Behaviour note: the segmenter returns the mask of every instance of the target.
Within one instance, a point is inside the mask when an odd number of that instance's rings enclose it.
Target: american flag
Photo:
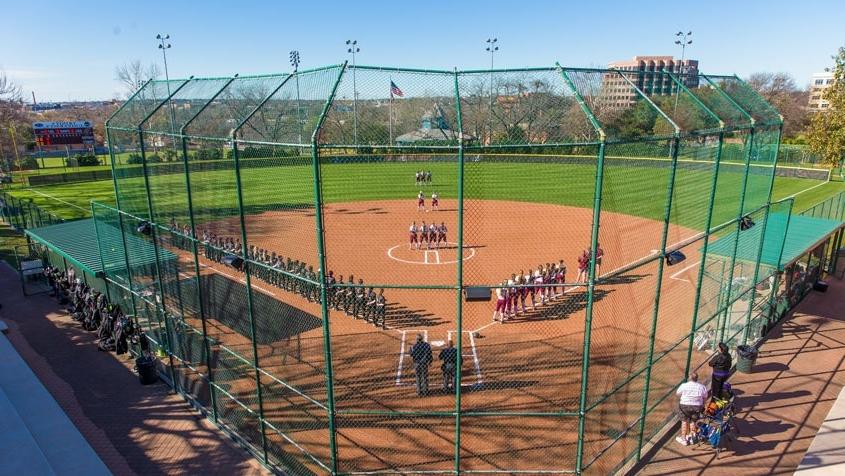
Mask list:
[[[404,97],[404,94],[400,88],[392,81],[390,81],[390,90],[391,96]]]

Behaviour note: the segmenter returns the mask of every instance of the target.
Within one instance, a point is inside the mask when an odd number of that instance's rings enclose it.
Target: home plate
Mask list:
[[[430,344],[435,347],[441,347],[445,345],[445,341],[441,340],[433,340],[435,341],[431,341]]]

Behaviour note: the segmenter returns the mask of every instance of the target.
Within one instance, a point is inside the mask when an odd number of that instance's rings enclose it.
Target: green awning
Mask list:
[[[842,227],[845,223],[833,220],[799,215],[789,215],[781,213],[771,213],[769,217],[764,236],[761,260],[762,265],[782,269]],[[755,262],[759,251],[760,237],[763,230],[762,222],[750,229],[740,232],[736,256],[737,261]],[[734,245],[737,240],[736,231],[711,243],[708,248],[708,258],[720,256],[730,259]],[[785,228],[786,232],[785,243],[783,239]]]
[[[89,218],[26,230],[26,234],[32,239],[46,246],[91,274],[104,271],[109,275],[126,268],[126,258],[124,254],[124,238],[117,227],[98,222],[96,230],[93,218]],[[132,234],[125,234],[125,241],[132,267],[136,267],[155,264],[155,248],[151,240],[142,238]],[[174,254],[164,249],[159,249],[161,260],[166,261],[176,259]],[[102,248],[102,257],[99,255]]]

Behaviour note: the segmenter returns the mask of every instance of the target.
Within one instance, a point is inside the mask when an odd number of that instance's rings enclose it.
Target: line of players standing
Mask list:
[[[541,264],[535,269],[529,269],[527,273],[522,270],[518,273],[511,274],[510,278],[503,280],[500,287],[495,288],[496,300],[493,316],[494,321],[503,321],[528,312],[526,301],[530,303],[530,311],[534,311],[537,306],[537,300],[539,296],[540,306],[553,301],[565,294],[566,273],[567,269],[563,259],[556,264],[552,263]]]
[[[260,279],[269,284],[286,291],[299,294],[311,302],[321,303],[318,284],[314,284],[319,278],[313,266],[302,261],[284,257],[274,252],[249,244],[246,255],[250,261],[257,264],[251,271],[251,276]],[[355,318],[361,318],[385,329],[386,301],[383,288],[376,293],[373,287],[366,288],[361,278],[356,284],[352,273],[345,283],[342,275],[336,278],[333,271],[329,270],[326,276],[327,298],[330,307],[340,310]],[[240,238],[219,236],[206,230],[201,232],[203,252],[206,259],[223,264],[228,259],[243,256],[243,248]],[[186,238],[191,232],[191,226],[180,227],[175,221],[170,221],[171,245],[189,251],[192,243]],[[243,272],[245,268],[241,265],[232,267],[238,271]],[[337,288],[337,284],[347,284],[349,287]]]

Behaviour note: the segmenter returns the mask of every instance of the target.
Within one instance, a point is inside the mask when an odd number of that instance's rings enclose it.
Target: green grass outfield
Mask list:
[[[467,162],[465,169],[465,198],[548,203],[592,208],[595,167],[587,164],[498,162]],[[422,168],[433,171],[434,185],[424,191],[428,197],[434,188],[443,199],[457,197],[457,168],[455,162],[370,162],[325,165],[321,167],[324,200],[329,203],[369,200],[407,199],[412,210],[418,189],[413,182],[413,172]],[[663,219],[670,169],[663,167],[627,167],[611,161],[606,165],[602,209],[655,219]],[[241,169],[245,212],[250,213],[313,205],[312,167],[304,165],[286,165],[275,167]],[[13,195],[30,198],[37,204],[62,217],[75,218],[90,214],[89,200],[115,205],[112,181],[98,181],[14,190]],[[236,214],[237,205],[234,175],[230,169],[191,173],[191,182],[196,217],[199,222]],[[711,170],[681,170],[677,171],[672,222],[695,229],[703,229],[712,178]],[[845,189],[844,183],[776,176],[773,200],[797,194],[795,208],[798,212]],[[174,215],[180,222],[184,217],[186,194],[183,173],[149,177],[154,192],[153,203],[159,217]],[[742,173],[720,172],[713,223],[717,224],[734,218],[742,187]],[[755,207],[764,202],[769,179],[762,175],[750,175],[746,196],[748,206]],[[138,192],[121,195],[125,207],[143,211],[147,205],[144,196]],[[123,188],[143,191],[143,178],[120,179]]]

